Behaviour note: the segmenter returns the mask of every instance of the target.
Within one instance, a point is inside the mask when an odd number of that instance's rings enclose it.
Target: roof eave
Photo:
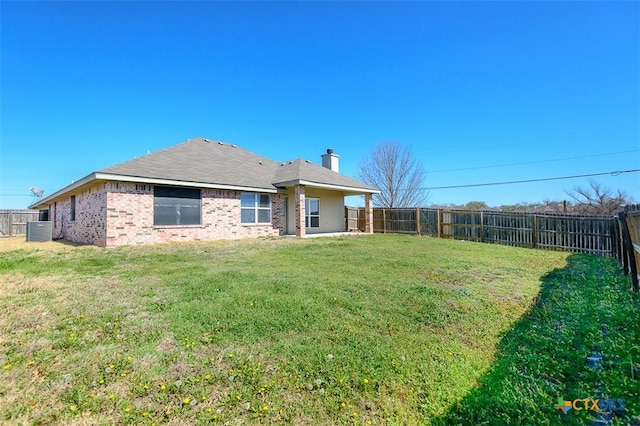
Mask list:
[[[96,175],[98,173],[94,172],[80,179],[44,198],[29,206],[30,209],[37,209],[45,206],[54,200],[59,198],[63,195],[81,187],[94,181],[97,180]]]
[[[261,187],[255,187],[239,185],[234,185],[188,181],[175,180],[171,179],[149,178],[134,176],[113,174],[101,173],[96,173],[99,175],[99,179],[126,182],[152,184],[162,185],[181,186],[202,188],[217,189],[240,191],[245,191],[271,193],[277,193],[277,188],[273,187],[269,188]]]
[[[378,194],[382,191],[374,188],[366,188],[351,186],[337,185],[310,181],[302,179],[298,179],[289,181],[274,183],[275,186],[280,187],[287,187],[297,185],[302,185],[312,187],[340,191],[347,193],[360,194]]]
[[[29,206],[30,209],[36,209],[44,207],[51,202],[92,182],[97,181],[112,181],[136,183],[149,184],[179,186],[228,190],[252,192],[277,193],[277,188],[268,188],[221,184],[174,180],[170,179],[149,178],[100,172],[94,172],[81,179],[65,187]]]

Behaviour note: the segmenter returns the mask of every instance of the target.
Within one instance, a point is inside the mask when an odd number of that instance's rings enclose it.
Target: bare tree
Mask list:
[[[395,142],[383,141],[375,146],[370,156],[360,162],[358,169],[358,178],[364,182],[381,190],[380,194],[374,195],[373,200],[374,206],[391,208],[396,207],[417,207],[425,204],[428,199],[429,193],[424,187],[425,175],[421,163],[417,162],[408,147]]]
[[[574,187],[572,191],[567,193],[570,197],[576,201],[574,208],[575,213],[589,214],[612,215],[621,210],[621,206],[625,205],[631,201],[627,194],[620,190],[614,191],[601,185],[601,184],[595,181],[590,181],[588,187],[584,187],[578,186]]]

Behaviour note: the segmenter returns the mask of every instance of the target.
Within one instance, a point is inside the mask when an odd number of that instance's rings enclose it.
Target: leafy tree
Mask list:
[[[498,209],[503,211],[512,212],[527,212],[532,211],[536,208],[535,204],[533,204],[526,202],[522,202],[514,204],[501,205]]]
[[[429,192],[424,189],[425,174],[421,163],[416,161],[410,149],[406,146],[396,142],[384,141],[376,145],[370,155],[361,161],[358,168],[358,177],[362,181],[381,190],[380,194],[374,195],[373,202],[375,206],[389,208],[418,207],[424,205],[428,199]]]
[[[464,209],[471,210],[485,210],[489,209],[489,206],[483,201],[470,201],[464,205]]]

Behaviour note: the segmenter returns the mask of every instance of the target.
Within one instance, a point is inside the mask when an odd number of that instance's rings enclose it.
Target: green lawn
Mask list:
[[[340,238],[284,239],[162,245],[111,249],[62,246],[51,251],[33,243],[26,249],[0,252],[0,422],[34,424],[182,424],[219,422],[225,424],[502,424],[579,423],[595,417],[595,412],[571,410],[565,414],[554,408],[559,399],[593,398],[598,391],[610,398],[626,398],[626,410],[613,419],[627,424],[640,414],[640,297],[628,291],[629,282],[612,259],[395,234]],[[585,358],[596,349],[605,356],[600,369],[589,369]]]

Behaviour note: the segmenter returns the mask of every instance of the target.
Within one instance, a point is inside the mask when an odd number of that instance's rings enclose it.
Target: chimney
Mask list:
[[[333,153],[333,149],[327,149],[327,153],[322,155],[322,166],[338,173],[339,173],[339,156]]]

